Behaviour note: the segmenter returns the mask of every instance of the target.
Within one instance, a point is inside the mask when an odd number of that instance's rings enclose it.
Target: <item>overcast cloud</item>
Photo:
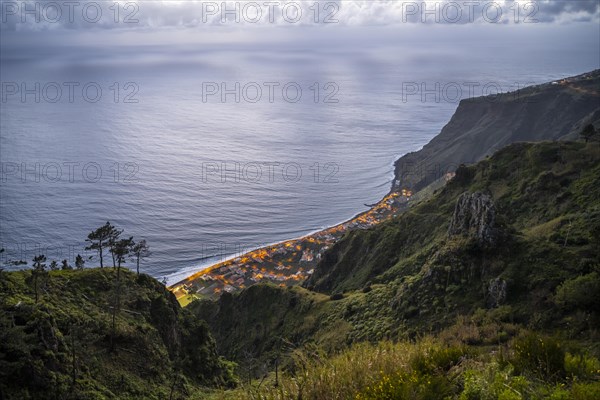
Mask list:
[[[141,29],[178,28],[199,29],[220,26],[242,25],[247,26],[301,26],[319,24],[357,26],[374,26],[408,24],[559,24],[586,22],[600,22],[600,0],[557,1],[553,0],[523,1],[504,0],[462,1],[442,0],[430,1],[363,0],[303,1],[296,0],[258,1],[199,1],[195,0],[173,1],[140,0],[134,1],[113,1],[63,0],[19,1],[1,0],[1,30],[26,31],[89,29]]]

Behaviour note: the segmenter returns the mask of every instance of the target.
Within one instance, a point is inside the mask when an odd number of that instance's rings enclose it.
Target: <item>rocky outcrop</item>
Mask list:
[[[489,307],[494,308],[498,307],[504,303],[506,299],[507,293],[507,282],[500,278],[495,278],[490,281],[488,286],[487,301]]]
[[[459,235],[473,237],[481,246],[493,246],[496,241],[497,234],[495,226],[496,210],[492,199],[489,195],[479,192],[472,193],[465,192],[458,198],[448,231],[448,236],[454,236]]]

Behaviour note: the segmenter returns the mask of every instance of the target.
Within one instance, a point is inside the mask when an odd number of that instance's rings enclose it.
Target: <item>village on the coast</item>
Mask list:
[[[408,206],[412,193],[408,188],[390,193],[368,210],[345,222],[303,237],[282,242],[257,249],[213,265],[198,272],[177,283],[170,288],[183,305],[197,298],[216,298],[224,292],[234,292],[260,282],[269,282],[282,286],[291,286],[304,280],[313,273],[324,252],[348,231],[358,229],[367,229],[392,217]]]

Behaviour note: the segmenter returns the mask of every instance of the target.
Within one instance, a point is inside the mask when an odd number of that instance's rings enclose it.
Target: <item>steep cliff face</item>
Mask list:
[[[568,139],[573,140],[584,125],[591,123],[600,128],[600,69],[590,73],[567,79],[563,81],[524,88],[519,91],[493,96],[475,98],[461,101],[454,115],[440,133],[419,151],[409,153],[397,160],[395,164],[395,173],[394,188],[408,187],[418,191],[442,176],[446,173],[455,171],[460,164],[476,162],[507,145],[515,142]]]

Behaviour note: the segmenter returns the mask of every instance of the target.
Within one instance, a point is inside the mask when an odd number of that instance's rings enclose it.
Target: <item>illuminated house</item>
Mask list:
[[[305,262],[309,262],[313,261],[314,257],[313,253],[311,250],[307,249],[305,249],[302,254],[301,260],[299,261]]]

